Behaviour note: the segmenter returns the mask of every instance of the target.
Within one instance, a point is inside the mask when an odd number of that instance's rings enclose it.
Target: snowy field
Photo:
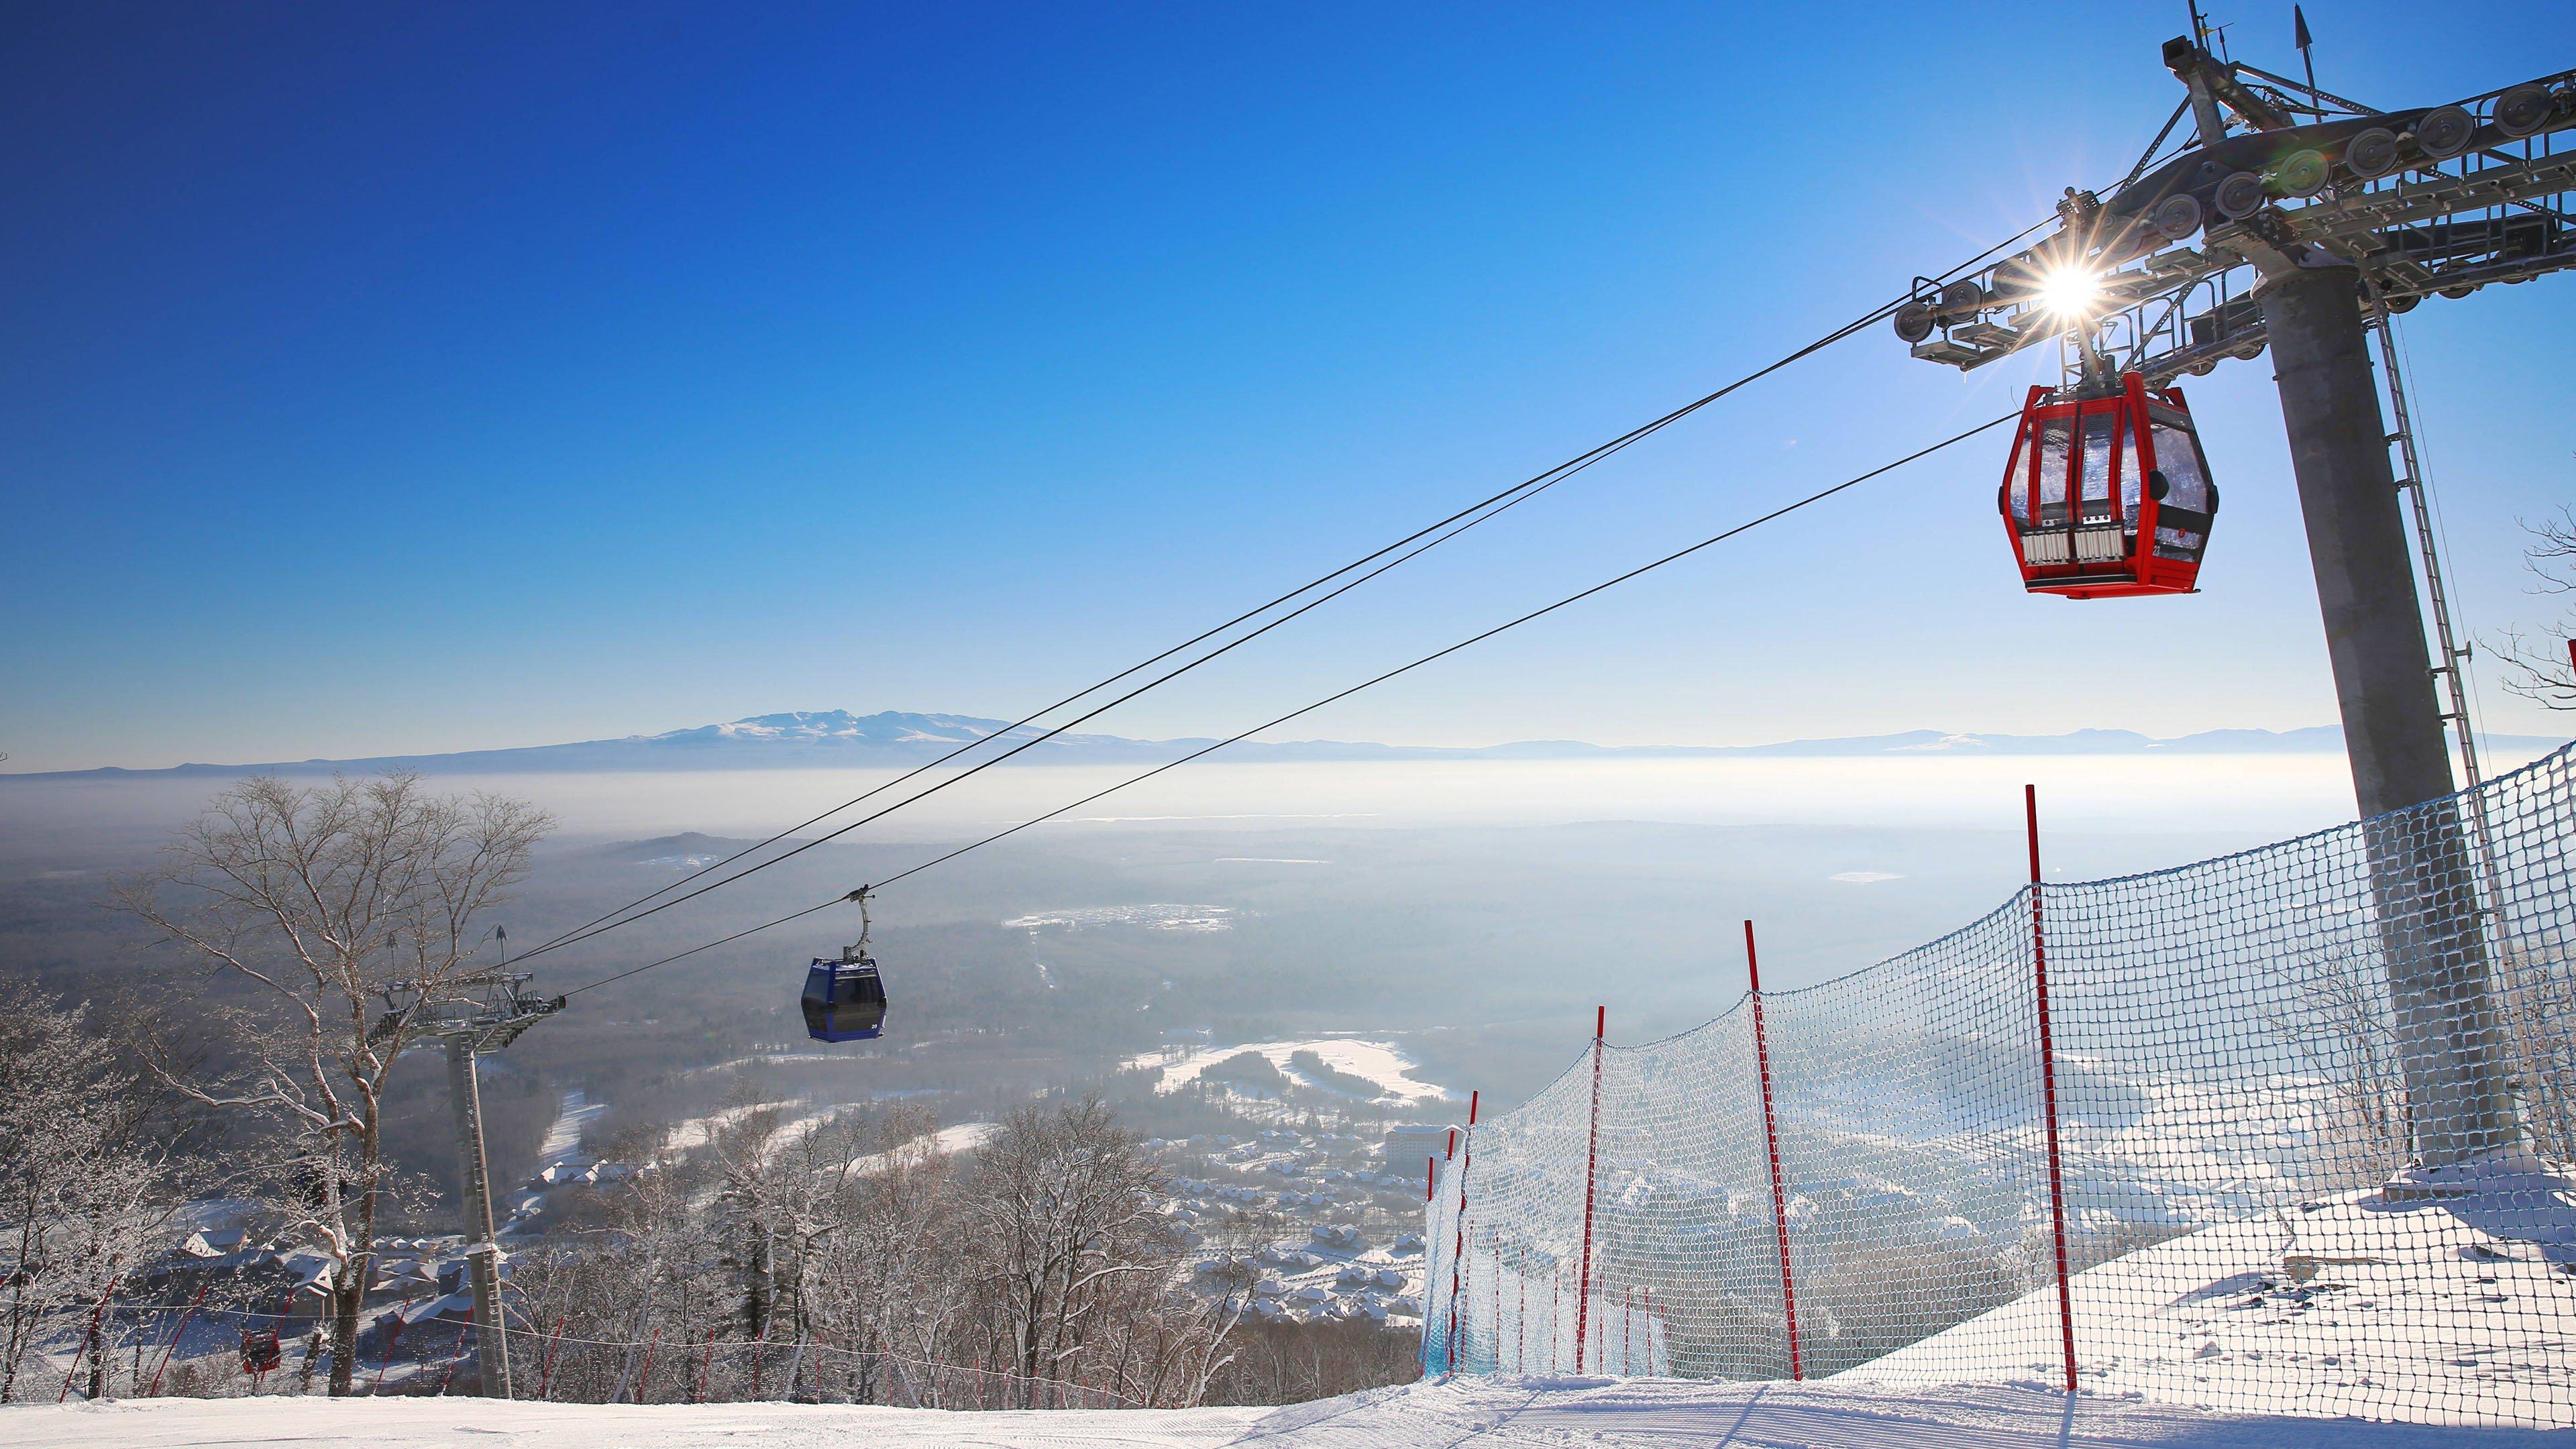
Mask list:
[[[1317,1080],[1291,1061],[1298,1052],[1313,1052],[1332,1071],[1371,1082],[1380,1090],[1378,1101],[1406,1108],[1453,1099],[1458,1095],[1440,1086],[1410,1076],[1416,1063],[1391,1042],[1350,1036],[1331,1036],[1306,1040],[1248,1043],[1242,1045],[1144,1053],[1124,1063],[1130,1069],[1158,1070],[1157,1093],[1170,1093],[1199,1078],[1208,1067],[1246,1051],[1264,1057],[1294,1084],[1326,1091],[1338,1091],[1330,1083]]]
[[[2109,1449],[2113,1446],[2169,1446],[2173,1449],[2570,1449],[2576,1431],[2443,1428],[2333,1420],[2227,1416],[2106,1396],[2075,1398],[2010,1384],[1912,1392],[1843,1385],[1717,1385],[1641,1380],[1497,1378],[1417,1385],[1284,1408],[1106,1412],[968,1413],[785,1404],[607,1407],[427,1399],[170,1400],[0,1409],[0,1445],[47,1449],[146,1449],[293,1444],[302,1449],[416,1449],[463,1444],[513,1449],[705,1449],[709,1446],[865,1446],[869,1449],[1106,1449],[1225,1449],[1252,1445],[1347,1449],[1436,1446],[1440,1449],[1717,1449]]]

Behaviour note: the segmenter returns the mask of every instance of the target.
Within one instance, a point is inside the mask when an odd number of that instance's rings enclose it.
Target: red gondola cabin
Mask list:
[[[2031,388],[1997,502],[2028,591],[2081,599],[2192,592],[2219,500],[2180,391],[2150,392],[2138,373],[2121,374],[2116,390],[2088,396],[2085,389]]]

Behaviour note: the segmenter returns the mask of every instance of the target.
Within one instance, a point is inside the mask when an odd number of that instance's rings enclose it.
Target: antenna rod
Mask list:
[[[2294,3],[2294,44],[2302,58],[2312,111],[2321,117],[2325,114],[2317,97],[2312,51],[2313,39],[2301,7]]]

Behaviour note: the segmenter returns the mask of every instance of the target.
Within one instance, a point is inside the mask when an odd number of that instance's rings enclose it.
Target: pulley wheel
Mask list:
[[[2356,175],[2366,179],[2377,179],[2397,170],[2399,158],[2399,139],[2394,132],[2384,127],[2372,127],[2356,134],[2348,141],[2344,154],[2344,164]]]
[[[2200,230],[2204,220],[2204,210],[2198,198],[2188,193],[2180,193],[2166,198],[2155,207],[2150,216],[2151,224],[2157,233],[2172,241],[2186,240]]]
[[[2383,297],[2381,305],[2391,314],[2402,314],[2410,311],[2419,305],[2422,299],[2419,294],[2406,294],[2397,296]]]
[[[2547,127],[2556,109],[2555,99],[2543,85],[2526,83],[2505,91],[2494,104],[2493,117],[2497,129],[2507,136],[2518,139],[2536,134]]]
[[[2423,114],[2415,125],[2414,136],[2419,148],[2434,159],[2449,159],[2460,154],[2468,148],[2477,128],[2476,120],[2464,109],[2455,105],[2436,108]]]
[[[2215,362],[2211,360],[2203,360],[2191,364],[2187,370],[2192,375],[2196,377],[2204,377],[2209,375],[2215,370]]]
[[[2329,163],[2323,154],[2313,149],[2304,149],[2292,153],[2276,162],[2272,169],[2273,183],[2286,196],[2302,198],[2312,197],[2324,189],[2330,172]]]
[[[2440,295],[2452,299],[2463,299],[2474,293],[2477,288],[2476,284],[2464,284],[2453,286],[2445,286],[2438,289]]]
[[[1973,314],[1982,309],[1988,298],[1983,287],[1972,279],[1963,279],[1952,283],[1940,292],[1938,300],[1939,311],[1946,314]]]
[[[2216,189],[2213,199],[2218,210],[2228,218],[2241,220],[2259,210],[2264,203],[2265,193],[2262,177],[2252,172],[2237,172],[2224,179]]]
[[[1935,317],[1932,305],[1919,301],[1914,301],[1900,306],[1894,314],[1893,323],[1897,335],[1908,344],[1919,344],[1930,337],[1935,327]]]
[[[2023,253],[1998,264],[1991,272],[1995,295],[2018,299],[2040,289],[2044,272],[2033,254]]]

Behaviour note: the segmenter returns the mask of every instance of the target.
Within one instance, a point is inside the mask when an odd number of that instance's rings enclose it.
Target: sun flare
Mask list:
[[[2042,278],[2039,291],[2041,305],[2060,317],[2079,318],[2090,314],[2102,295],[2101,279],[2091,271],[2078,267],[2066,267],[2052,271]]]

